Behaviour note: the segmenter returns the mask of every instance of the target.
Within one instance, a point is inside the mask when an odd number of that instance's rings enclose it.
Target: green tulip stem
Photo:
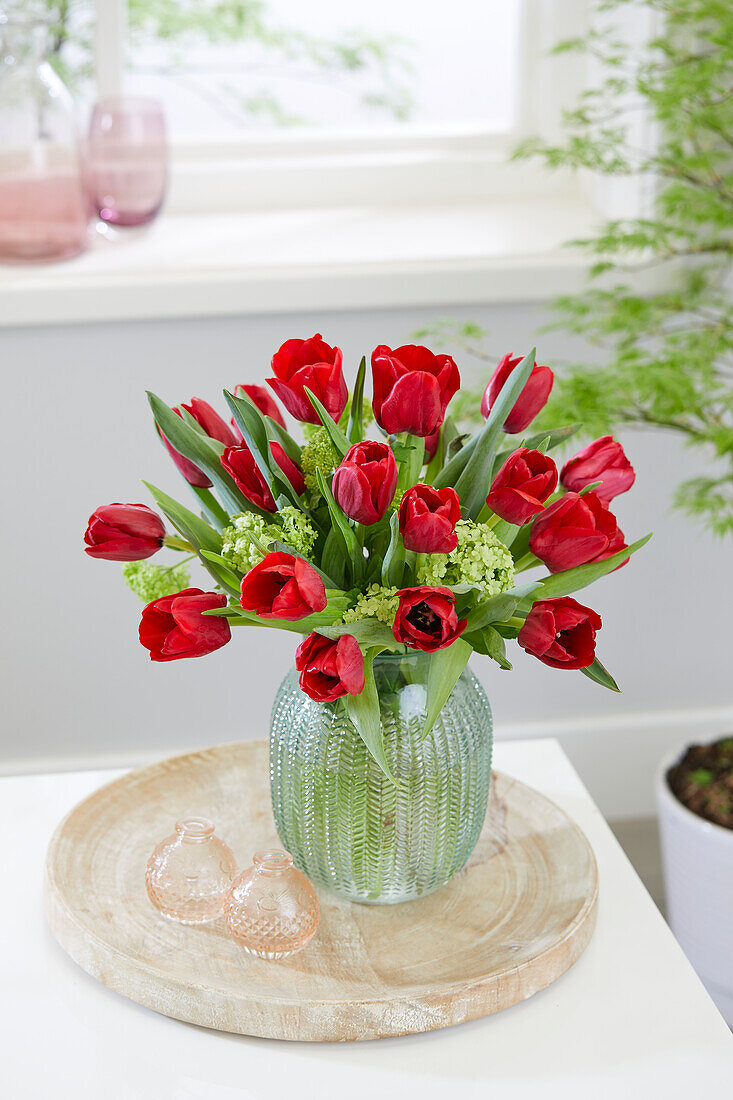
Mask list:
[[[487,503],[482,509],[477,519],[477,522],[483,523],[487,528],[492,529],[500,522],[500,518],[497,514],[493,513]]]
[[[534,567],[542,563],[540,561],[532,552],[527,552],[515,562],[515,574]]]
[[[195,556],[194,547],[186,540],[177,536],[173,536],[167,535],[164,540],[164,544],[167,548],[185,552],[192,552],[192,555]]]
[[[163,569],[163,573],[169,573],[197,557],[197,553],[191,553],[190,555],[168,567]]]

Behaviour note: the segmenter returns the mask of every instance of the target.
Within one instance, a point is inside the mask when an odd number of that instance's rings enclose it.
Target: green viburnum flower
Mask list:
[[[384,623],[392,626],[398,608],[399,600],[396,594],[398,590],[394,587],[390,588],[372,584],[366,591],[358,596],[356,605],[345,612],[342,619],[344,624],[368,618],[375,618]]]
[[[320,471],[324,478],[330,483],[333,472],[340,462],[340,456],[332,444],[327,432],[323,427],[314,427],[308,434],[308,439],[302,448],[301,459],[301,464],[307,488],[313,493],[319,493],[315,472]]]
[[[501,593],[512,587],[514,580],[514,562],[510,552],[486,524],[466,520],[457,522],[456,531],[458,542],[456,549],[449,554],[427,554],[418,556],[416,570],[418,582],[423,585],[452,587],[463,584],[477,585],[485,597]]]
[[[272,541],[281,541],[291,547],[294,553],[309,557],[318,536],[307,518],[298,508],[288,505],[281,509],[278,514],[282,523],[271,521],[253,513],[247,513],[234,517],[231,525],[222,532],[222,556],[236,569],[245,574],[263,559],[263,553],[250,536],[254,537],[266,553]]]
[[[162,566],[142,560],[123,563],[122,569],[123,576],[130,589],[146,604],[158,599],[174,594],[190,586],[190,571],[186,565]]]

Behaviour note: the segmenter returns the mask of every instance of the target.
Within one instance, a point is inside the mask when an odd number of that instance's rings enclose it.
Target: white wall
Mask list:
[[[221,740],[266,736],[271,698],[294,653],[292,634],[238,630],[231,645],[202,661],[153,665],[136,639],[140,603],[123,585],[117,564],[89,560],[80,549],[87,516],[99,503],[147,500],[141,476],[185,500],[187,491],[153,433],[144,392],[149,387],[173,403],[197,394],[216,403],[222,387],[263,379],[273,350],[286,338],[319,330],[344,349],[348,372],[377,342],[398,343],[441,310],[385,312],[4,330],[0,335],[3,411],[2,559],[4,587],[0,674],[3,694],[0,772],[86,765],[103,760],[131,762]],[[639,475],[633,491],[617,501],[617,514],[630,539],[653,529],[656,537],[626,568],[596,585],[586,598],[604,617],[599,653],[625,689],[620,697],[604,691],[577,674],[549,670],[517,649],[515,671],[504,674],[485,659],[474,658],[473,666],[489,690],[499,736],[559,735],[604,811],[613,816],[651,812],[650,776],[659,753],[684,741],[733,726],[729,645],[731,544],[716,542],[668,510],[671,489],[693,460],[673,439],[634,435],[624,440]],[[490,327],[496,352],[525,350],[535,340],[541,317],[533,307],[501,307],[461,311]],[[554,334],[539,339],[546,358],[568,354],[568,339]]]

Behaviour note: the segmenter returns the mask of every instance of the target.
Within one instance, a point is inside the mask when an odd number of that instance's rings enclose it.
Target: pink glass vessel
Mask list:
[[[214,825],[207,818],[190,816],[177,821],[174,833],[155,848],[148,862],[145,875],[148,894],[152,902],[163,915],[180,923],[189,925],[202,924],[215,920],[222,914],[224,900],[237,874],[238,867],[231,849],[215,835]]]
[[[85,190],[79,144],[75,126],[72,101],[66,88],[46,60],[48,29],[45,19],[30,12],[0,12],[0,262],[45,262],[70,258],[88,248],[89,205]]]
[[[117,97],[102,100],[96,104],[91,119],[88,146],[88,184],[91,201],[101,219],[111,225],[130,227],[147,224],[155,218],[162,205],[167,185],[167,150],[165,118],[161,104],[151,99]]]
[[[293,866],[293,856],[276,848],[255,853],[252,866],[238,876],[225,900],[225,916],[230,935],[249,953],[265,959],[281,959],[301,950],[313,938],[318,925],[320,910],[318,899],[311,882]]]

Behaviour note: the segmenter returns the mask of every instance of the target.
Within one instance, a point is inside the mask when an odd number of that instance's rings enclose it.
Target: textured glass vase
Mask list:
[[[280,838],[298,866],[312,882],[352,901],[380,904],[406,901],[426,895],[448,882],[466,863],[480,834],[486,811],[490,778],[492,739],[491,711],[485,692],[471,671],[465,669],[429,735],[422,739],[426,707],[426,679],[429,661],[425,654],[378,657],[374,663],[386,757],[399,786],[392,785],[375,762],[346,713],[343,698],[333,703],[316,703],[301,691],[295,669],[287,675],[279,690],[272,713],[270,760],[273,811]]]

